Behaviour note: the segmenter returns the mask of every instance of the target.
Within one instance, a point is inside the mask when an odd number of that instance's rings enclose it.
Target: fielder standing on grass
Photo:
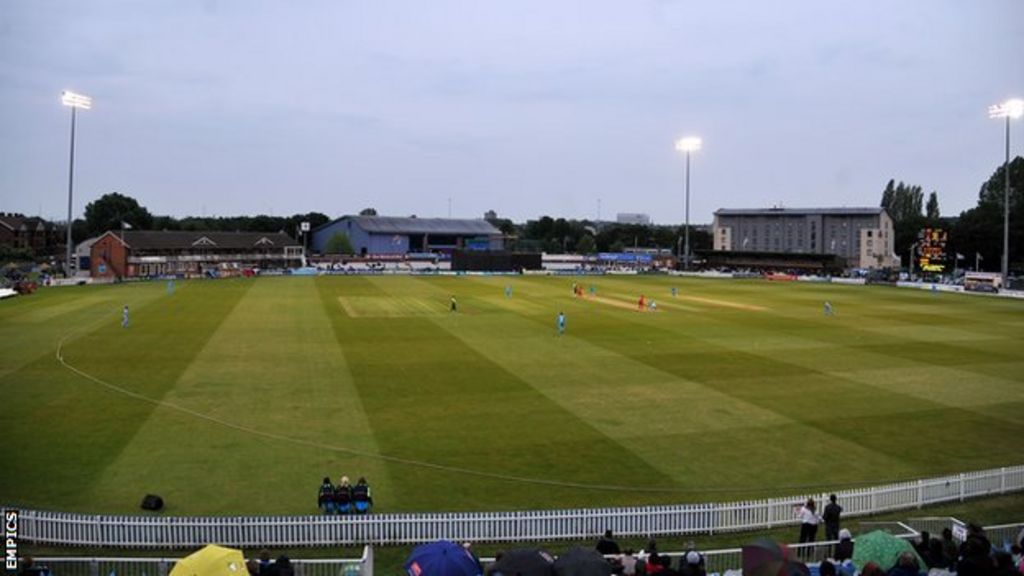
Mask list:
[[[455,313],[458,311],[458,307],[456,299],[454,295],[452,295],[450,299],[450,311],[451,313]]]
[[[825,301],[824,306],[824,312],[825,316],[832,316],[833,314],[833,308],[830,302],[829,301]]]
[[[122,328],[128,328],[129,324],[129,309],[128,305],[124,305],[122,313]]]
[[[558,336],[564,335],[566,323],[566,319],[564,313],[560,311],[557,317],[556,322],[557,332]]]

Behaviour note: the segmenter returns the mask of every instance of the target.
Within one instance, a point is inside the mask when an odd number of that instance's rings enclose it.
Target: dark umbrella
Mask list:
[[[574,547],[557,558],[553,565],[556,576],[610,576],[612,572],[611,564],[596,550],[579,547]]]
[[[478,562],[466,549],[450,541],[440,540],[440,541],[424,544],[415,548],[407,559],[404,566],[409,576],[480,576],[481,571]]]
[[[540,549],[516,549],[505,552],[500,559],[490,566],[487,572],[488,576],[554,576],[553,564],[554,560],[550,554]]]
[[[783,545],[769,539],[760,539],[742,547],[742,568],[744,576],[779,576],[786,566],[788,558],[788,549]]]

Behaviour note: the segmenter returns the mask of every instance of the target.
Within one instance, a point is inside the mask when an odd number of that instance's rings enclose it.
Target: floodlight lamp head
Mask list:
[[[691,152],[700,150],[702,146],[702,142],[701,138],[693,136],[681,138],[675,142],[675,146],[676,150],[682,152]]]
[[[989,118],[1006,118],[1017,119],[1024,116],[1024,100],[1020,99],[1011,99],[1000,104],[989,107]]]
[[[86,109],[91,109],[92,101],[90,97],[70,91],[64,91],[62,94],[62,104],[68,107]]]

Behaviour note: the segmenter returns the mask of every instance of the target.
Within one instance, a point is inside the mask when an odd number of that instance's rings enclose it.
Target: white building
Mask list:
[[[845,258],[849,267],[874,268],[899,266],[899,259],[894,252],[894,230],[892,220],[884,208],[867,208],[828,208],[806,209],[777,208],[761,209],[720,209],[716,211],[713,230],[714,250],[719,251],[832,254]]]

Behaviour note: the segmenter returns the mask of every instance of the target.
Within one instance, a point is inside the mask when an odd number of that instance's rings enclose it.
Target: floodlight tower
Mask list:
[[[72,211],[73,201],[73,184],[75,149],[76,110],[80,108],[87,110],[91,108],[92,102],[90,97],[65,90],[62,94],[62,104],[71,108],[70,158],[69,164],[68,202],[66,244],[65,277],[69,277],[72,265],[72,231],[73,215]]]
[[[1001,265],[1002,280],[1005,286],[1008,279],[1009,249],[1009,201],[1010,179],[1009,167],[1010,157],[1010,120],[1019,118],[1024,115],[1024,100],[1018,99],[1011,99],[1000,104],[989,107],[989,118],[1005,118],[1005,156],[1004,173],[1005,177],[1004,190],[1004,222],[1003,247]]]
[[[690,174],[690,161],[691,153],[700,150],[702,146],[702,141],[700,137],[691,136],[681,138],[675,142],[676,151],[685,152],[686,161],[685,182],[685,212],[684,235],[684,269],[688,270],[690,261],[689,220]]]

